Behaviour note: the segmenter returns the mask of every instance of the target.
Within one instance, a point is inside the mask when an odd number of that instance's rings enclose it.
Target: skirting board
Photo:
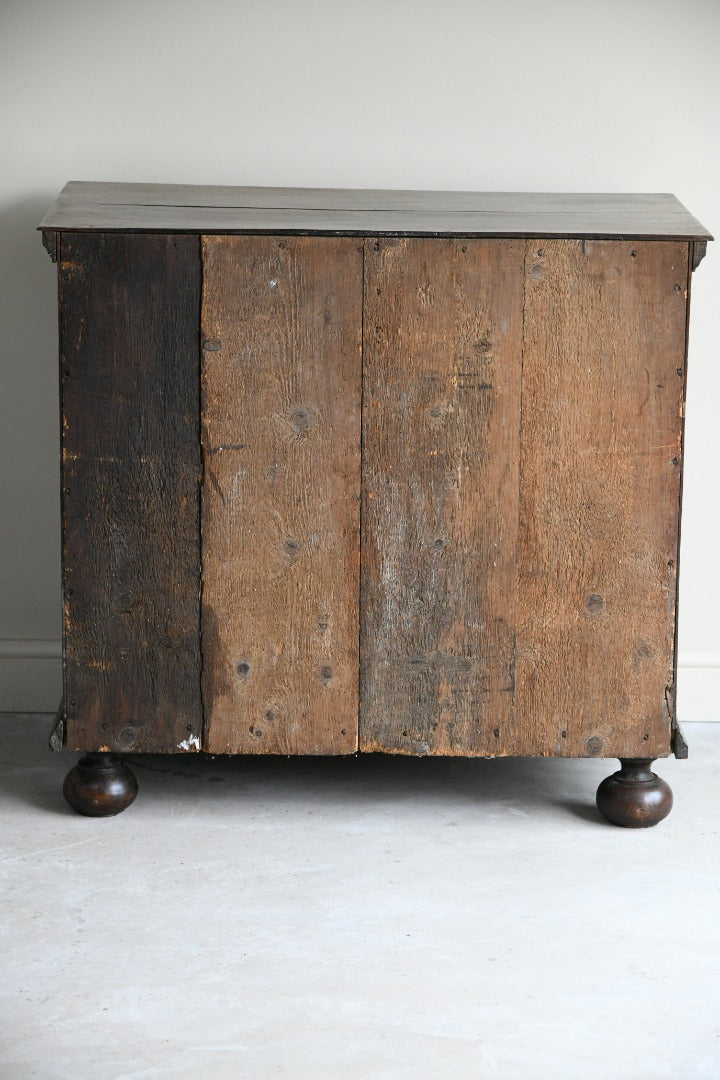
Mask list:
[[[30,640],[0,639],[0,712],[41,712],[54,713],[61,698],[61,644],[55,640]],[[720,651],[692,652],[680,652],[678,678],[678,719],[682,726],[694,722],[720,722]]]
[[[680,652],[678,659],[678,673],[677,716],[681,727],[693,722],[720,722],[720,652]]]
[[[56,710],[62,694],[61,644],[58,640],[34,640],[0,639],[0,712],[52,712]]]

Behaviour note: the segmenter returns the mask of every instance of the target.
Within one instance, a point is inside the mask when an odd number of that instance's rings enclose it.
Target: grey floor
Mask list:
[[[619,830],[599,821],[592,802],[596,785],[615,765],[604,761],[464,761],[373,757],[347,760],[134,758],[141,789],[137,802],[120,817],[95,821],[74,815],[61,799],[62,776],[77,756],[45,750],[50,717],[6,714],[0,721],[3,742],[0,787],[3,826],[0,1077],[138,1080],[201,1078],[322,1080],[565,1080],[720,1079],[720,725],[693,725],[687,732],[692,758],[657,766],[675,790],[675,810],[653,830]]]

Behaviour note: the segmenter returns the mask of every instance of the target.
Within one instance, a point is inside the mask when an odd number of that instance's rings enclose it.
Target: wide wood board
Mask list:
[[[515,654],[516,587],[524,242],[490,240],[383,239],[365,241],[365,346],[364,350],[361,668],[361,749],[413,753],[494,754],[513,710]]]
[[[61,317],[60,333],[63,427],[63,564],[66,745],[80,749],[165,752],[199,748],[201,729],[199,622],[200,551],[199,546],[199,352],[200,266],[198,237],[70,234],[63,236],[59,273]]]
[[[357,241],[339,238],[203,237],[202,392],[204,475],[202,502],[203,582],[202,621],[205,748],[220,753],[334,754],[351,752],[357,748],[362,249]]]
[[[687,243],[545,242],[527,245],[523,374],[518,595],[516,719],[506,749],[514,753],[652,757],[670,753],[674,692],[673,671],[686,317],[689,272]]]

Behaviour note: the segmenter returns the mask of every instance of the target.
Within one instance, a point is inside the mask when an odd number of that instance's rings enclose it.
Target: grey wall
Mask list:
[[[55,272],[32,228],[67,179],[525,190],[674,191],[703,223],[720,234],[720,151],[716,134],[720,101],[720,4],[715,0],[508,0],[504,4],[470,0],[254,2],[162,0],[52,0],[3,0],[0,4],[0,350],[0,709],[53,709],[59,698],[59,543]],[[693,284],[681,590],[680,719],[713,719],[713,702],[720,700],[720,572],[715,554],[720,523],[717,488],[720,323],[717,315],[720,257],[712,247]]]

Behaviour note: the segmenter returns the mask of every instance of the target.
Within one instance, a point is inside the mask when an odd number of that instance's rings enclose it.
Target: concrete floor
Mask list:
[[[287,1078],[294,1080],[607,1080],[718,1080],[720,1076],[720,725],[694,725],[687,731],[691,760],[659,762],[658,769],[675,789],[675,810],[661,826],[647,831],[620,830],[599,821],[592,803],[597,782],[616,766],[602,760],[268,759],[135,758],[141,792],[134,806],[117,818],[94,820],[75,816],[61,801],[61,780],[76,755],[46,751],[50,717],[0,716],[3,739],[0,799],[3,828],[0,1076],[5,1080],[113,1080]]]

